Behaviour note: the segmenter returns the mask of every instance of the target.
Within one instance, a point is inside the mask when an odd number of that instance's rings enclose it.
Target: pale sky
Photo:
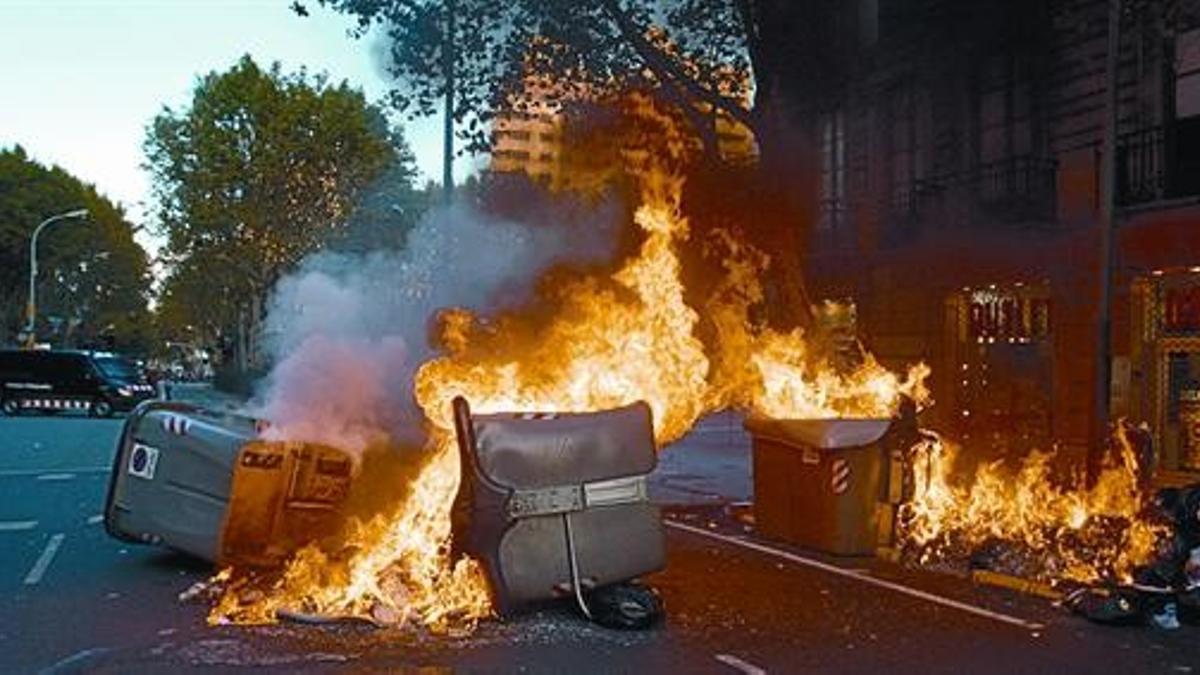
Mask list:
[[[145,127],[164,104],[178,110],[187,104],[197,77],[214,70],[226,70],[247,52],[264,67],[277,59],[288,72],[306,66],[310,72],[326,71],[334,82],[344,79],[365,92],[369,100],[379,101],[390,86],[371,54],[371,36],[358,41],[346,35],[354,20],[322,8],[313,0],[305,3],[311,16],[300,18],[289,9],[292,0],[0,0],[0,146],[7,149],[19,143],[32,157],[45,164],[57,164],[125,206],[133,223],[141,224],[149,191],[147,175],[140,168]],[[404,124],[424,178],[441,179],[440,118]],[[471,160],[458,158],[455,175],[461,177],[471,170]],[[154,244],[142,235],[143,244]]]

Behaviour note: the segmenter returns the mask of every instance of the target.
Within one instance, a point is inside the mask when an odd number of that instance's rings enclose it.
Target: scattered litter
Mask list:
[[[220,575],[216,579],[199,581],[194,583],[178,595],[178,601],[182,603],[189,603],[195,601],[202,601],[209,602],[214,600],[219,597],[223,589],[220,583]]]
[[[1179,629],[1182,623],[1200,623],[1200,483],[1183,488],[1162,489],[1156,496],[1155,508],[1171,528],[1171,537],[1165,541],[1159,556],[1150,564],[1135,571],[1133,582],[1080,588],[1068,594],[1061,605],[1097,623],[1113,625],[1149,625],[1160,630],[1171,631]]]

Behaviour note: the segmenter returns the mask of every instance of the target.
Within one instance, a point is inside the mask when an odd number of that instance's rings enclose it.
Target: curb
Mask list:
[[[973,570],[970,575],[973,582],[977,584],[1002,588],[1054,601],[1060,601],[1065,594],[1047,584],[988,570]]]
[[[930,568],[919,568],[926,572],[957,577],[969,577],[972,582],[979,585],[1001,588],[1053,601],[1060,601],[1066,594],[1048,584],[994,571],[978,569],[962,573],[946,570],[941,570]],[[876,551],[876,558],[894,564],[900,564],[900,550],[889,547],[879,547]]]

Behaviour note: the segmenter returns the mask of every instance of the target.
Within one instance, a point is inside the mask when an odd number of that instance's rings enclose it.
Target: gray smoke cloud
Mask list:
[[[563,263],[595,263],[613,258],[621,213],[615,204],[602,204],[580,219],[578,209],[563,209],[565,221],[556,226],[530,225],[489,217],[468,206],[459,204],[433,210],[409,233],[404,250],[356,254],[321,252],[306,259],[295,272],[280,280],[269,302],[263,340],[273,367],[251,403],[251,413],[273,422],[269,437],[319,442],[360,451],[383,437],[414,441],[419,435],[421,416],[412,397],[412,380],[417,367],[434,355],[428,341],[430,322],[439,310],[456,306],[486,313],[530,298],[535,279],[550,266]]]

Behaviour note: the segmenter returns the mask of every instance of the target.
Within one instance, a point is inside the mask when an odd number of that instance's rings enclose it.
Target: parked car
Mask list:
[[[56,350],[1,350],[0,355],[0,408],[6,416],[28,411],[46,412],[83,411],[97,417],[107,417],[115,411],[128,411],[142,401],[154,397],[155,391],[135,362],[119,355],[107,352]]]

